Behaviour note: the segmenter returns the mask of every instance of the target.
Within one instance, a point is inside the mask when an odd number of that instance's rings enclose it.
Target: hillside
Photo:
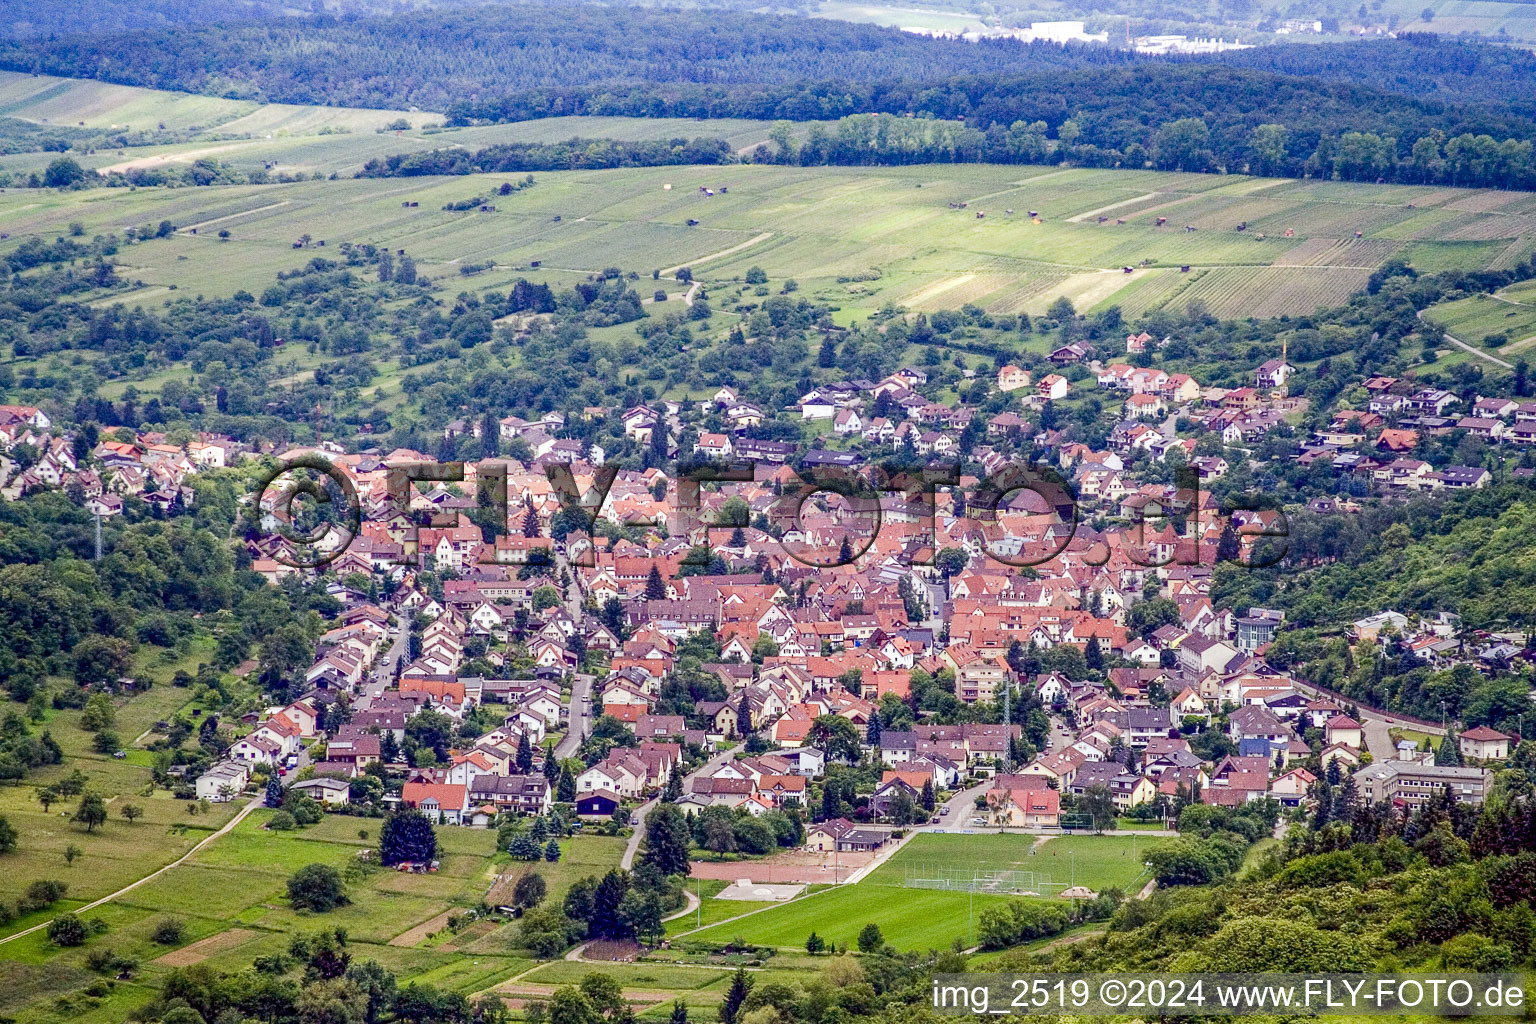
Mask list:
[[[73,37],[0,49],[0,66],[153,87],[300,103],[444,109],[453,102],[499,92],[545,87],[643,82],[776,83],[837,79],[935,79],[1035,66],[1063,66],[1081,58],[1057,47],[1026,48],[1013,43],[980,45],[918,37],[894,29],[721,11],[701,17],[678,11],[573,5],[526,4],[513,7],[491,6],[344,20],[288,21],[246,26],[129,32],[103,37]],[[328,55],[324,62],[312,59],[317,47]],[[1107,53],[1095,61],[1121,59]]]

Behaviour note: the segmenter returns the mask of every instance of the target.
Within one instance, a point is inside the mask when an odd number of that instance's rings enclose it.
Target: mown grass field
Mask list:
[[[1154,839],[1102,836],[1062,836],[1045,838],[1016,834],[920,834],[862,881],[814,893],[785,904],[770,905],[748,916],[685,932],[685,939],[724,943],[736,938],[771,946],[802,947],[811,930],[837,945],[852,944],[866,923],[878,923],[887,941],[900,949],[946,948],[956,937],[972,944],[975,913],[1012,897],[905,887],[909,875],[922,876],[937,869],[986,871],[1003,870],[1035,871],[1043,892],[1056,892],[1072,883],[1098,891],[1114,885],[1133,893],[1146,878],[1140,855]]]

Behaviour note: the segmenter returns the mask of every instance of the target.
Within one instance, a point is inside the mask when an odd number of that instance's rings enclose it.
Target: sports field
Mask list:
[[[538,173],[537,186],[499,199],[495,213],[445,212],[442,205],[491,192],[512,175],[304,182],[280,185],[46,193],[17,189],[0,196],[0,214],[15,244],[31,233],[49,238],[78,221],[89,234],[170,219],[177,235],[124,249],[125,276],[145,282],[144,301],[164,301],[168,285],[206,294],[228,294],[308,261],[315,253],[291,247],[296,237],[381,244],[410,252],[426,272],[456,274],[458,264],[491,262],[501,269],[474,278],[476,288],[500,288],[537,259],[542,277],[560,284],[612,265],[642,273],[686,265],[704,282],[739,279],[752,265],[838,307],[844,322],[892,304],[932,310],[975,304],[997,313],[1041,312],[1062,296],[1082,310],[1118,305],[1128,314],[1198,299],[1219,316],[1301,313],[1342,300],[1388,258],[1401,257],[1424,269],[1490,266],[1536,247],[1536,195],[1151,172],[974,165],[889,168],[793,168],[747,165]],[[365,136],[321,136],[314,145],[405,145],[370,132]]]
[[[754,943],[787,947],[801,947],[811,931],[838,945],[854,942],[865,923],[878,923],[887,941],[899,949],[945,948],[957,937],[972,945],[975,914],[1012,897],[906,887],[909,878],[943,871],[1035,871],[1038,883],[1050,882],[1054,893],[1073,883],[1097,891],[1116,885],[1133,895],[1147,879],[1140,855],[1155,840],[1105,836],[1042,837],[1018,834],[926,834],[916,837],[859,883],[834,888],[685,934],[687,938],[719,943],[741,938]]]

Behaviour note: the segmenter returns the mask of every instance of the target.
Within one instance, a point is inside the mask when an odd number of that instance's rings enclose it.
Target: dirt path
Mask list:
[[[287,199],[270,204],[190,225],[186,225],[177,229],[177,233],[184,233],[194,229],[199,229],[226,221],[248,216],[270,210],[281,208],[291,204]]]
[[[158,167],[174,163],[191,163],[203,157],[251,146],[256,140],[252,140],[206,147],[175,153],[136,158],[123,161],[100,168],[99,173],[125,172],[129,170]]]
[[[665,922],[680,918],[694,912],[699,908],[700,902],[698,896],[694,892],[684,889],[685,901],[685,907],[663,918],[662,921]]]
[[[692,267],[737,253],[765,241],[773,236],[773,231],[761,233],[750,239],[727,248],[695,259],[687,263],[660,270],[662,276],[671,276],[684,267]]]
[[[391,939],[388,944],[392,946],[407,947],[413,947],[446,925],[453,911],[445,911]]]
[[[1088,219],[1125,206],[1150,200],[1158,197],[1159,193],[1154,192],[1127,199],[1075,215],[1066,219],[1068,223],[1080,223]]]
[[[1441,329],[1445,340],[1473,355],[1510,370],[1514,369],[1513,364],[1498,358],[1480,349],[1476,348],[1453,337]],[[1424,320],[1425,310],[1420,310],[1416,315],[1418,319]],[[1424,321],[1434,327],[1433,321]]]
[[[265,798],[259,795],[253,799],[225,825],[201,841],[176,860],[114,892],[74,910],[74,914],[81,915],[113,900],[182,864],[203,848],[231,831],[252,811],[263,804]],[[49,922],[44,922],[0,938],[1,944],[46,928]]]
[[[167,953],[155,959],[155,963],[172,967],[185,967],[199,963],[218,952],[235,947],[259,934],[251,929],[233,928],[192,943],[179,949]]]

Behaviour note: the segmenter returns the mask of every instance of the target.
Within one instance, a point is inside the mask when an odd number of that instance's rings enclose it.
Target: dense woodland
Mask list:
[[[1431,25],[1420,25],[1424,31],[1404,32],[1395,40],[1299,45],[1262,46],[1220,54],[1219,61],[1231,66],[1366,85],[1417,99],[1448,103],[1487,102],[1530,115],[1536,95],[1536,60],[1528,50],[1433,35]],[[1196,58],[1179,58],[1196,63]]]
[[[1002,42],[971,45],[845,22],[774,17],[721,10],[699,14],[658,9],[528,4],[427,12],[379,18],[296,20],[222,28],[195,27],[13,45],[0,50],[0,67],[122,82],[128,84],[297,103],[436,109],[484,95],[542,87],[649,82],[753,83],[899,78],[921,81],[1014,69],[1021,64],[1062,67],[1082,61],[1119,62],[1129,58],[1109,50],[1085,51]],[[317,48],[327,53],[324,62],[313,59]]]
[[[371,177],[513,172],[752,162],[812,166],[882,166],[945,163],[1049,164],[1206,172],[1232,169],[1250,172],[1351,180],[1536,189],[1536,167],[1531,142],[1464,133],[1443,141],[1438,135],[1420,138],[1405,159],[1398,156],[1394,139],[1363,131],[1322,137],[1307,155],[1283,124],[1258,124],[1229,155],[1236,165],[1223,164],[1207,121],[1194,117],[1171,121],[1146,134],[1147,144],[1132,139],[1121,149],[1096,145],[1077,133],[1075,120],[1062,124],[1053,139],[1045,121],[994,123],[984,131],[962,121],[881,117],[877,114],[855,114],[840,119],[830,128],[814,123],[800,140],[791,135],[789,122],[779,122],[772,141],[739,158],[722,140],[709,138],[633,141],[573,138],[559,143],[520,143],[493,145],[473,153],[461,148],[405,153],[369,160],[358,176]]]

